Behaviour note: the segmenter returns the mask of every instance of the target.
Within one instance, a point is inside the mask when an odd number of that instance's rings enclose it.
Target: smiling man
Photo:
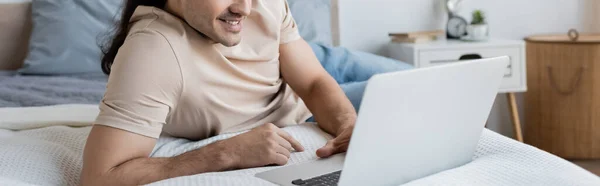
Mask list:
[[[324,70],[310,47],[300,36],[295,22],[285,0],[128,0],[117,33],[105,53],[102,63],[103,71],[110,75],[105,95],[100,105],[101,111],[88,138],[84,154],[84,165],[81,177],[81,185],[140,185],[174,177],[210,172],[256,167],[275,164],[280,165],[286,164],[292,152],[304,150],[303,146],[280,128],[305,122],[313,115],[321,128],[336,137],[316,152],[319,157],[327,157],[333,154],[346,151],[356,118],[355,109],[335,80]],[[220,134],[246,130],[250,131],[229,139],[217,142],[175,157],[167,158],[153,158],[149,156],[160,135],[166,135],[194,140],[199,140]]]

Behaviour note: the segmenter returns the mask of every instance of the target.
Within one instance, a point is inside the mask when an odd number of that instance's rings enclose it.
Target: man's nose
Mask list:
[[[252,3],[253,0],[235,0],[235,2],[230,8],[230,12],[238,14],[242,16],[247,16],[251,13]]]

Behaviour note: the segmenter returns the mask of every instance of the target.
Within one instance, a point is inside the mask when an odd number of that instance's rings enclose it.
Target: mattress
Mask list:
[[[0,108],[0,115],[0,150],[0,185],[77,185],[82,165],[82,153],[86,138],[90,131],[90,126],[98,112],[98,105],[56,105],[58,106],[22,108]],[[472,161],[468,164],[407,183],[406,185],[600,185],[600,178],[565,160],[531,146],[510,139],[486,129],[483,132]],[[169,179],[150,184],[152,185],[274,185],[254,176],[257,173],[269,170],[277,167],[260,167],[250,169],[222,172],[200,174]],[[332,137],[322,131],[312,122],[289,127],[283,129],[304,145],[306,151],[292,154],[289,163],[285,166],[317,160],[315,151]],[[199,148],[216,141],[227,139],[240,133],[229,133],[198,141],[192,141],[164,136],[160,138],[151,155],[155,157],[172,157]]]

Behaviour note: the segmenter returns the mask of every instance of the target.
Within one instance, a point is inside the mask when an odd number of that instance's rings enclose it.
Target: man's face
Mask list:
[[[229,47],[234,46],[240,43],[241,39],[240,33],[243,27],[243,20],[250,14],[252,5],[252,0],[183,0],[182,15],[189,25],[215,42],[222,44]]]

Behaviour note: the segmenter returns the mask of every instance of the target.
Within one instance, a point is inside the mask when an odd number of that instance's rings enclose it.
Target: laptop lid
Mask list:
[[[359,114],[345,161],[339,185],[397,185],[463,165],[471,161],[475,150],[496,96],[509,61],[508,57],[494,58],[455,63],[427,68],[377,75],[369,80],[362,102]]]

